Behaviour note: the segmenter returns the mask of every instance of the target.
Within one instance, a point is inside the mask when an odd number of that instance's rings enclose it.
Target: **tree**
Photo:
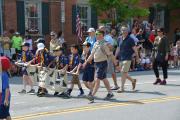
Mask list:
[[[107,17],[108,15],[109,20],[113,22],[119,22],[127,20],[133,17],[135,17],[139,16],[139,17],[143,16],[147,16],[149,14],[149,10],[147,9],[141,8],[137,6],[137,5],[139,1],[140,0],[89,0],[90,5],[96,9],[98,14],[104,13],[104,15],[105,13]]]

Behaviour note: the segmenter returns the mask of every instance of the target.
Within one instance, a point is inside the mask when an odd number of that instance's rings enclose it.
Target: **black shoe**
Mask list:
[[[45,93],[44,92],[40,92],[40,93],[36,95],[39,97],[44,97],[45,95]]]
[[[32,89],[28,92],[26,93],[30,94],[35,94],[35,90],[33,89]]]
[[[108,93],[106,97],[105,96],[104,100],[109,100],[113,97],[114,97],[113,93]]]
[[[87,98],[90,102],[90,103],[94,103],[94,97],[92,95],[88,95]]]
[[[71,97],[69,93],[67,92],[62,93],[65,95],[62,97],[69,99]]]
[[[58,92],[56,92],[55,91],[54,96],[56,96],[60,93]]]
[[[20,94],[26,94],[26,90],[24,88],[22,91],[18,92]]]
[[[157,85],[159,83],[161,83],[161,79],[156,79],[156,81],[152,84]]]

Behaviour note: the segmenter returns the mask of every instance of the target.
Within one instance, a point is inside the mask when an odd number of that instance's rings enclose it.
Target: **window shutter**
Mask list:
[[[96,29],[97,29],[98,25],[98,21],[97,12],[95,8],[91,7],[91,26]]]
[[[18,1],[16,2],[17,6],[17,31],[21,33],[19,34],[23,34],[24,36],[25,32],[25,13],[24,9],[25,11],[24,6],[24,1]]]
[[[73,5],[72,8],[72,33],[75,34],[76,34],[76,16],[77,12],[76,14],[77,9],[76,11],[76,5]]]
[[[165,32],[169,32],[170,18],[170,12],[168,8],[167,7],[163,10],[165,10],[164,19],[164,26]]]
[[[49,34],[49,3],[46,3],[42,2],[42,34],[44,35]]]
[[[150,7],[149,10],[150,11],[149,18],[149,22],[152,23],[153,23],[153,22],[155,18],[155,8],[154,7]]]

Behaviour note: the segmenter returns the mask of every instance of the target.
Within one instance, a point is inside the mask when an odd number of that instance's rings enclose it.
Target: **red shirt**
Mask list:
[[[150,42],[154,43],[155,39],[155,35],[154,34],[150,34],[149,38]]]

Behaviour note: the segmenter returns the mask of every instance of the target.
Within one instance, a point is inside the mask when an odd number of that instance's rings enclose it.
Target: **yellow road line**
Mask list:
[[[118,103],[120,102],[110,103],[101,104],[97,105],[97,104],[93,106],[87,106],[75,108],[73,108],[61,110],[52,111],[48,112],[44,112],[33,114],[32,114],[21,116],[14,117],[11,119],[16,120],[24,120],[36,118],[40,118],[40,117],[56,115],[72,113],[87,111],[92,111],[94,110],[105,109],[114,107],[125,106],[139,104],[143,104],[154,103],[170,101],[175,100],[180,100],[180,96],[174,96],[170,97],[156,98],[151,99],[137,100],[124,102]]]

